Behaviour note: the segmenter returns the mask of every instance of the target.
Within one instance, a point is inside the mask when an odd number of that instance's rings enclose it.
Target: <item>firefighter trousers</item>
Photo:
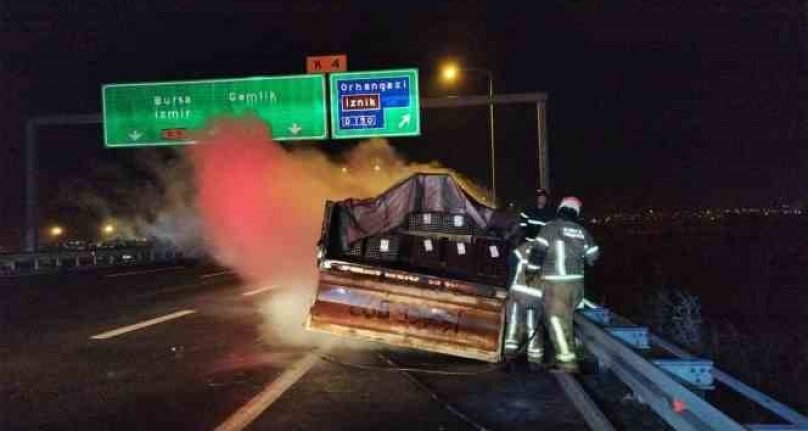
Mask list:
[[[521,353],[522,349],[526,347],[528,361],[541,364],[544,350],[544,338],[542,322],[542,301],[541,292],[538,288],[538,283],[532,283],[534,277],[517,277],[517,279],[527,280],[526,284],[515,283],[511,285],[507,309],[507,319],[504,348],[505,356],[512,358]]]
[[[573,315],[577,305],[582,301],[584,290],[584,283],[583,279],[558,281],[541,280],[540,288],[543,293],[543,319],[555,352],[555,359],[559,362],[573,362],[577,360],[575,349],[573,327]]]

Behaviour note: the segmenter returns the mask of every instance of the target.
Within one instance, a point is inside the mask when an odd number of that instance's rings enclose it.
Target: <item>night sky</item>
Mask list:
[[[442,59],[455,57],[464,65],[492,69],[498,93],[547,91],[553,192],[579,194],[593,212],[652,207],[706,207],[808,202],[808,125],[806,104],[808,60],[808,7],[796,1],[547,1],[528,9],[529,2],[408,2],[246,1],[242,2],[138,1],[4,0],[0,2],[1,90],[0,224],[6,229],[21,222],[24,118],[57,113],[92,113],[100,111],[100,87],[102,83],[304,73],[305,55],[347,53],[351,70],[416,67],[421,71],[422,96],[440,96],[448,93],[433,78]],[[423,138],[393,140],[400,152],[415,160],[438,160],[485,183],[489,180],[485,109],[462,112],[425,112]],[[535,118],[528,106],[497,109],[500,193],[510,200],[523,199],[535,183]],[[50,183],[40,185],[44,195],[61,176],[80,176],[100,158],[131,157],[131,151],[104,155],[98,127],[51,131],[41,167]],[[468,78],[453,94],[479,94],[485,91],[484,81]],[[329,152],[351,143],[324,143]],[[84,160],[79,167],[64,168],[67,160]]]

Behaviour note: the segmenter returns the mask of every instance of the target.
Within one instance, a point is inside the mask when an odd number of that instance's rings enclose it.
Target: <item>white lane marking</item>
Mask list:
[[[275,288],[275,286],[267,286],[265,287],[259,288],[243,292],[241,296],[246,296],[245,297],[254,295],[265,292],[271,290]]]
[[[322,352],[321,349],[308,354],[285,370],[281,375],[270,383],[259,393],[250,400],[237,411],[215,429],[215,431],[240,431],[248,426],[261,414],[267,409],[291,387],[312,367],[317,363]]]
[[[218,276],[234,274],[236,272],[232,271],[219,271],[221,272],[217,272],[201,275],[201,278],[204,279]]]
[[[172,294],[185,291],[197,289],[202,286],[210,285],[217,282],[217,280],[210,280],[202,280],[191,283],[172,286],[166,289],[143,293],[135,296],[137,298],[142,298],[159,297],[157,296]]]
[[[107,339],[130,332],[145,328],[154,325],[175,319],[191,314],[196,313],[196,310],[190,309],[182,310],[159,317],[115,329],[92,336],[89,338],[96,340],[102,340]]]
[[[171,266],[173,267],[160,268],[147,270],[137,271],[133,271],[118,273],[108,274],[104,277],[118,277],[134,275],[147,274],[176,270],[186,268],[182,266]]]

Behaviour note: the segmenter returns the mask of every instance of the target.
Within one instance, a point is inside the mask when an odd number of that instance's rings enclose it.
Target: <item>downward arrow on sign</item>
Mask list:
[[[297,123],[295,123],[290,127],[288,129],[293,135],[297,135],[302,129]]]
[[[133,130],[133,131],[128,134],[128,135],[133,141],[137,141],[142,137],[142,133],[137,130]]]

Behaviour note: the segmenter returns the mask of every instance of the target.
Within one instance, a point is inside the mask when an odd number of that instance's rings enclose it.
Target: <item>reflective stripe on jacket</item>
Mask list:
[[[539,254],[544,256],[542,266],[542,278],[548,280],[562,281],[579,279],[583,278],[585,265],[592,265],[599,258],[599,248],[590,234],[585,228],[574,222],[558,218],[549,222],[543,227],[533,243],[533,247]]]
[[[526,210],[519,213],[519,225],[523,233],[526,240],[531,241],[536,237],[542,228],[548,221],[554,217],[554,212],[547,207],[539,209],[535,207]]]

